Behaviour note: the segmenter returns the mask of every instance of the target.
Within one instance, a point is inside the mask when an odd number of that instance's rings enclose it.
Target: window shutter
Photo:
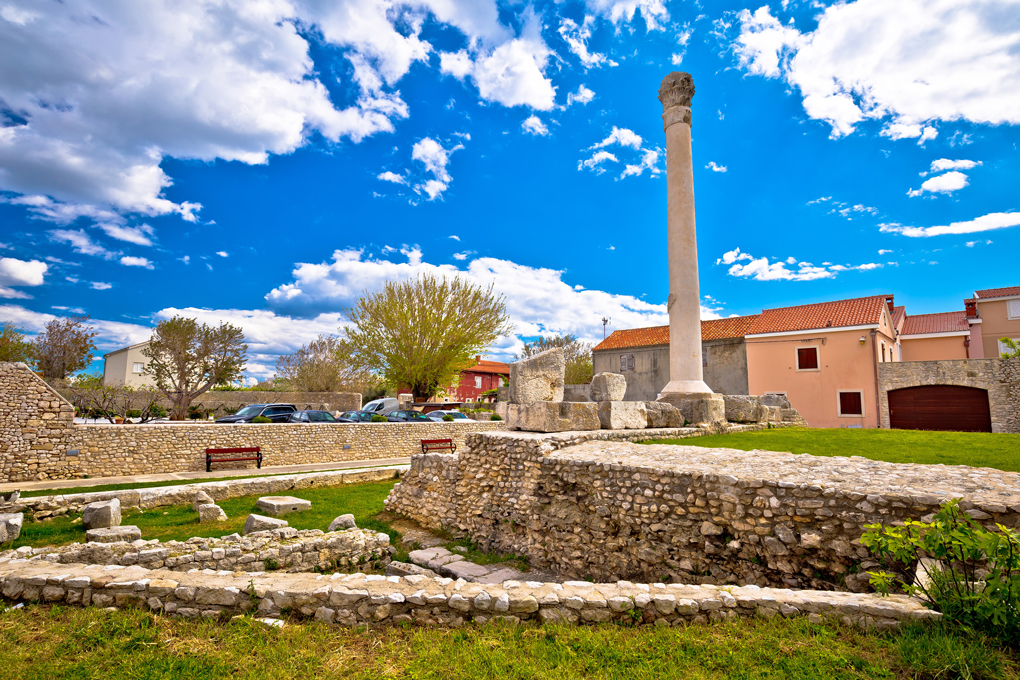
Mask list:
[[[840,402],[840,409],[841,415],[863,415],[862,402],[862,396],[860,392],[842,392],[839,394]]]
[[[810,347],[808,348],[798,348],[797,351],[798,369],[803,370],[818,369],[818,350],[814,347]]]
[[[1016,299],[1014,300],[1009,300],[1007,304],[1008,304],[1008,309],[1007,316],[1010,318],[1020,318],[1020,299]]]

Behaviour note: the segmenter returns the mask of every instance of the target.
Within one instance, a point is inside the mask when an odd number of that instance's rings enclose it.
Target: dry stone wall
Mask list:
[[[265,466],[406,457],[420,451],[420,439],[450,438],[462,446],[466,433],[504,429],[504,422],[375,423],[333,424],[219,424],[207,423],[124,425],[74,425],[72,406],[22,364],[0,363],[0,482],[199,471],[205,469],[204,449],[261,446]],[[229,464],[235,467],[255,467],[255,462]]]
[[[964,498],[961,507],[972,517],[988,525],[1020,526],[1020,474],[960,466],[897,465],[864,459],[666,445],[642,445],[528,433],[477,433],[457,455],[418,455],[386,501],[387,509],[410,517],[427,527],[447,529],[470,538],[485,549],[528,556],[530,564],[576,578],[654,580],[665,578],[686,583],[775,585],[799,588],[865,588],[859,570],[877,566],[859,540],[867,523],[887,524],[932,515],[946,498]]]

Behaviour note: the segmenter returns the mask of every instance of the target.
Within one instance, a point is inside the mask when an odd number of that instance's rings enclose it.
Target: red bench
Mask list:
[[[205,450],[206,456],[206,468],[207,472],[211,472],[211,467],[212,463],[243,461],[247,461],[252,460],[257,461],[257,467],[261,469],[262,457],[260,447],[245,447],[243,448],[220,448],[222,449],[208,448]],[[215,458],[212,456],[222,454],[256,454],[253,456],[246,456],[223,458]]]
[[[422,452],[426,454],[435,450],[448,450],[452,453],[456,453],[456,446],[451,439],[436,439],[426,440],[420,440]]]

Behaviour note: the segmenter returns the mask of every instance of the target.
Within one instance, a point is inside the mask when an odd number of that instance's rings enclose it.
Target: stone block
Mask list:
[[[288,522],[284,520],[254,514],[250,514],[247,519],[242,533],[246,535],[254,532],[270,530],[276,529],[288,526]]]
[[[0,538],[0,542],[12,542],[20,536],[20,532],[23,525],[23,513],[0,513]]]
[[[622,375],[608,372],[604,372],[595,375],[592,380],[591,385],[591,400],[595,402],[623,402],[626,389],[626,378]]]
[[[791,408],[790,402],[786,395],[778,394],[766,394],[759,397],[760,403],[765,406],[770,407],[777,407],[781,409],[786,408]]]
[[[644,402],[610,401],[599,401],[598,406],[598,417],[602,429],[616,430],[629,429],[642,429],[646,427],[648,419],[647,410]]]
[[[510,369],[509,402],[516,404],[530,404],[544,401],[561,402],[563,398],[565,369],[565,358],[562,348],[554,348],[511,364]]]
[[[259,498],[256,503],[257,507],[267,513],[274,516],[278,516],[290,513],[309,509],[312,506],[310,501],[288,496],[268,496]]]
[[[114,498],[109,500],[96,502],[84,506],[82,516],[83,524],[86,530],[116,527],[120,525],[121,521],[121,504],[119,498]]]
[[[140,530],[137,526],[128,525],[103,528],[91,529],[86,532],[86,542],[103,543],[130,542],[141,539],[141,534]]]
[[[747,423],[762,422],[768,420],[771,411],[760,403],[760,398],[756,396],[738,395],[722,395],[725,405],[725,417],[728,422]]]
[[[710,393],[673,393],[661,395],[659,401],[671,404],[678,409],[686,424],[707,423],[719,423],[725,421],[725,403],[721,395]]]
[[[662,402],[645,402],[647,418],[647,427],[652,428],[678,428],[683,426],[683,420],[678,409],[670,404]]]
[[[598,404],[589,402],[537,402],[526,404],[511,403],[508,408],[507,428],[535,432],[553,432],[597,430],[601,428],[598,413]]]
[[[210,495],[203,491],[199,491],[193,496],[192,505],[193,511],[198,511],[199,506],[206,504],[214,504],[215,500]]]
[[[350,529],[357,528],[354,516],[353,514],[345,514],[337,517],[331,522],[327,530],[329,532],[341,531],[345,529]]]
[[[199,519],[200,523],[226,521],[228,518],[224,511],[217,505],[212,503],[204,504],[198,506]]]

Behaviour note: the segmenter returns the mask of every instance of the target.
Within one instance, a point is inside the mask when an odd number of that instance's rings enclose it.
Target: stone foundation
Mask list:
[[[859,540],[867,523],[890,524],[935,513],[945,498],[964,498],[961,507],[972,517],[987,525],[1020,526],[1020,474],[977,468],[891,464],[864,459],[666,445],[642,445],[594,440],[593,432],[552,435],[503,432],[472,435],[457,455],[418,455],[385,503],[388,510],[409,516],[428,528],[443,528],[469,537],[484,549],[527,556],[531,564],[575,578],[751,584],[830,589],[866,587],[859,571],[877,566]]]

